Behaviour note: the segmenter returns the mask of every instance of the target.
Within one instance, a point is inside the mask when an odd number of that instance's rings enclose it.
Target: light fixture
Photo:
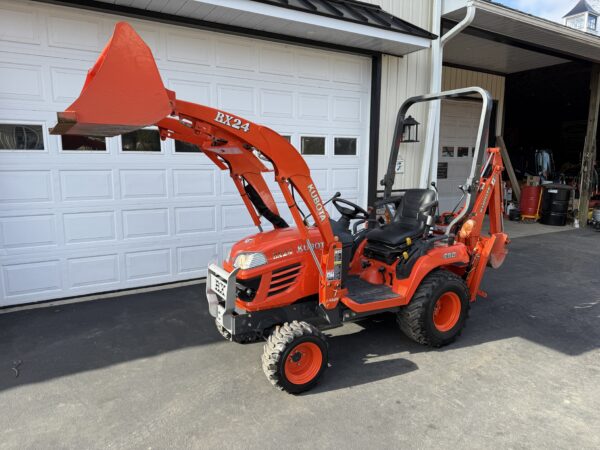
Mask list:
[[[403,121],[403,132],[402,143],[414,143],[419,142],[418,137],[418,130],[420,123],[410,116]]]

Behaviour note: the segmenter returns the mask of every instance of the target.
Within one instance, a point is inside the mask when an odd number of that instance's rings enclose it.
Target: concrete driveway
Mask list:
[[[258,363],[263,344],[239,345],[222,341],[207,313],[201,285],[0,315],[0,448],[507,448],[600,448],[600,233],[581,230],[514,239],[505,267],[487,274],[484,284],[489,296],[473,305],[468,326],[458,342],[441,350],[427,350],[407,340],[390,321],[370,322],[337,330],[330,339],[331,366],[317,389],[297,398],[275,390],[266,380]]]

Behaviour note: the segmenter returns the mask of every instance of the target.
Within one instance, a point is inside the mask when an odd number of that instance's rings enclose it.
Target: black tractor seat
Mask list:
[[[367,244],[365,248],[365,255],[390,263],[407,248],[407,238],[413,241],[421,239],[425,234],[428,224],[428,218],[434,216],[437,203],[435,191],[428,189],[412,189],[406,191],[402,198],[391,223],[370,231],[367,236]]]

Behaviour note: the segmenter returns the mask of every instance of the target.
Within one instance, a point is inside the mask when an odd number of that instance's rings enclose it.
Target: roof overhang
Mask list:
[[[446,45],[444,52],[444,62],[450,64],[504,74],[508,74],[528,70],[574,61],[584,61],[600,63],[600,37],[586,33],[488,1],[475,0],[471,2],[477,9],[474,19],[470,26]],[[446,0],[443,20],[446,27],[463,19],[466,13],[467,0]]]
[[[268,33],[274,36],[286,37],[302,42],[322,43],[346,49],[355,49],[360,52],[385,53],[400,56],[422,49],[429,48],[432,36],[427,32],[407,23],[415,32],[406,32],[345,20],[326,15],[281,6],[268,1],[240,0],[166,0],[162,2],[139,2],[144,5],[133,9],[131,0],[101,0],[92,2],[88,0],[84,3],[109,4],[114,11],[135,9],[149,12],[155,17],[162,15],[173,17],[179,17],[204,23],[213,23],[234,28],[256,31],[257,36],[264,36]],[[327,0],[312,0],[316,4]]]

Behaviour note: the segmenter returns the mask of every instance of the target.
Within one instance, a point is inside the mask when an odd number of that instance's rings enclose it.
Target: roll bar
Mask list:
[[[465,206],[448,227],[448,231],[467,214],[471,211],[474,199],[472,195],[476,188],[481,176],[481,159],[485,152],[488,140],[490,119],[492,110],[492,99],[489,92],[479,87],[469,87],[436,93],[411,97],[406,100],[401,106],[398,113],[395,128],[386,175],[381,181],[381,185],[384,186],[384,199],[390,197],[395,180],[395,166],[399,151],[399,147],[402,142],[406,113],[414,104],[419,103],[466,96],[476,94],[482,97],[482,107],[472,166],[465,185],[460,188],[465,192]]]

